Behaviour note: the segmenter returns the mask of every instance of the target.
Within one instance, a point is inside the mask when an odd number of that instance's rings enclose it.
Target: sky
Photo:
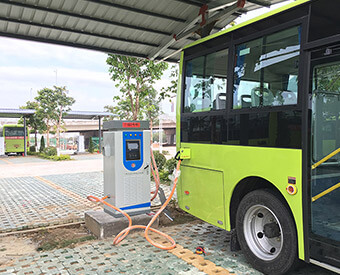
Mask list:
[[[119,90],[115,87],[115,83],[111,80],[108,70],[109,66],[106,63],[107,54],[99,52],[63,46],[41,43],[9,38],[0,37],[0,108],[17,108],[24,105],[29,100],[33,100],[37,93],[37,91],[46,87],[52,88],[54,85],[67,87],[69,93],[76,101],[72,108],[73,110],[90,111],[104,111],[104,105],[112,105],[112,97],[119,94]],[[166,78],[170,72],[167,72],[163,80],[156,83],[156,88],[160,89],[163,85],[167,86],[170,82]]]
[[[75,98],[76,102],[72,108],[75,110],[84,110],[103,111],[103,106],[112,103],[112,98],[117,91],[109,75],[106,63],[106,55],[102,53],[92,51],[28,41],[0,37],[0,91],[1,99],[0,107],[17,108],[23,105],[29,100],[33,100],[36,95],[37,90],[47,87],[51,88],[55,85],[62,86],[66,86],[69,91],[69,95]]]
[[[69,47],[2,37],[0,37],[0,108],[17,108],[24,105],[29,100],[34,100],[37,91],[46,87],[51,88],[55,85],[60,86],[66,86],[69,91],[69,95],[73,97],[76,101],[71,110],[90,111],[104,111],[104,105],[112,105],[112,98],[119,93],[108,72],[108,66],[106,63],[107,54],[99,52]],[[239,18],[236,22],[242,22],[269,10],[267,9],[262,9],[255,12],[251,12]],[[169,74],[168,70],[164,75],[161,81],[157,81],[156,87],[159,91],[161,87],[170,85]],[[165,102],[162,107],[164,113],[171,114],[171,105]]]

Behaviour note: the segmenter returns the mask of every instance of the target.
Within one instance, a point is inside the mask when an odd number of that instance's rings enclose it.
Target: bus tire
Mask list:
[[[283,274],[296,267],[298,262],[297,251],[297,240],[295,224],[291,215],[281,197],[277,196],[271,189],[262,189],[253,191],[244,196],[239,205],[236,216],[236,224],[237,236],[242,250],[247,260],[258,270],[266,274]]]

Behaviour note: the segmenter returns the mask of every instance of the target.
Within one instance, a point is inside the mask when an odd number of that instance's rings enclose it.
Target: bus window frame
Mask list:
[[[181,117],[184,113],[184,115],[193,116],[197,116],[202,114],[207,115],[207,114],[211,115],[215,114],[216,115],[224,114],[227,108],[228,104],[227,102],[226,104],[226,108],[222,109],[213,109],[208,111],[190,112],[184,112],[185,96],[186,82],[185,84],[186,72],[186,66],[187,62],[194,59],[195,58],[204,56],[220,51],[227,49],[228,51],[228,57],[227,76],[227,80],[226,91],[225,89],[226,95],[227,95],[226,100],[228,100],[228,86],[230,81],[229,80],[229,58],[231,57],[230,52],[230,42],[226,43],[224,43],[215,47],[210,48],[203,51],[201,51],[191,55],[186,56],[185,55],[183,60],[182,79],[183,79],[181,87],[181,108],[180,106],[181,113]]]
[[[297,104],[277,106],[267,106],[248,108],[233,109],[232,103],[233,97],[234,73],[235,54],[237,45],[254,40],[273,33],[283,31],[286,29],[297,26],[301,26],[301,38],[299,60],[298,76],[303,75],[303,69],[301,65],[302,55],[304,46],[307,42],[302,39],[308,31],[308,23],[307,25],[308,15],[304,16],[264,30],[253,33],[241,38],[234,39],[234,33],[238,33],[238,29],[233,32],[225,34],[227,42],[193,54],[185,55],[185,50],[184,53],[182,74],[181,97],[181,101],[180,112],[181,116],[197,116],[198,113],[208,115],[227,114],[225,115],[234,114],[272,112],[286,110],[288,111],[293,110],[302,110],[302,102],[303,80],[298,82],[298,95]],[[228,51],[227,87],[226,92],[227,96],[226,101],[226,107],[225,109],[196,112],[184,112],[185,94],[185,88],[186,64],[189,60],[225,49],[226,47]],[[244,26],[245,30],[248,26]]]
[[[277,32],[283,31],[287,29],[300,26],[301,28],[301,36],[299,60],[298,76],[303,75],[303,68],[301,60],[303,44],[306,42],[302,40],[303,33],[307,31],[306,22],[307,17],[306,16],[271,28],[266,30],[260,31],[256,34],[252,34],[246,37],[237,39],[232,41],[232,45],[234,52],[232,59],[232,64],[235,64],[236,49],[238,45],[258,39],[264,36],[267,36]],[[265,106],[259,107],[245,108],[233,109],[233,96],[234,74],[234,65],[232,68],[232,79],[230,87],[228,87],[229,95],[228,104],[228,108],[231,114],[246,114],[266,112],[275,112],[285,110],[289,111],[292,110],[302,110],[302,93],[303,85],[301,79],[298,83],[297,104],[286,105],[276,106]]]

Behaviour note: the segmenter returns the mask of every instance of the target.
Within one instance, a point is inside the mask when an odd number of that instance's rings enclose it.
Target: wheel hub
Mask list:
[[[264,235],[268,238],[272,238],[279,237],[280,235],[280,228],[278,224],[274,222],[270,223],[268,223],[264,225],[264,229],[263,231]]]
[[[268,261],[275,259],[280,253],[282,249],[283,243],[283,237],[281,225],[278,219],[274,213],[267,207],[263,205],[252,205],[246,212],[244,217],[243,224],[244,235],[248,245],[252,252],[259,258],[263,260]]]

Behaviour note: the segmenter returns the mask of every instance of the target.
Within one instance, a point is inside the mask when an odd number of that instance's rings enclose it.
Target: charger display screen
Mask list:
[[[126,140],[126,159],[127,161],[136,160],[140,160],[141,158],[141,152],[140,140]]]

